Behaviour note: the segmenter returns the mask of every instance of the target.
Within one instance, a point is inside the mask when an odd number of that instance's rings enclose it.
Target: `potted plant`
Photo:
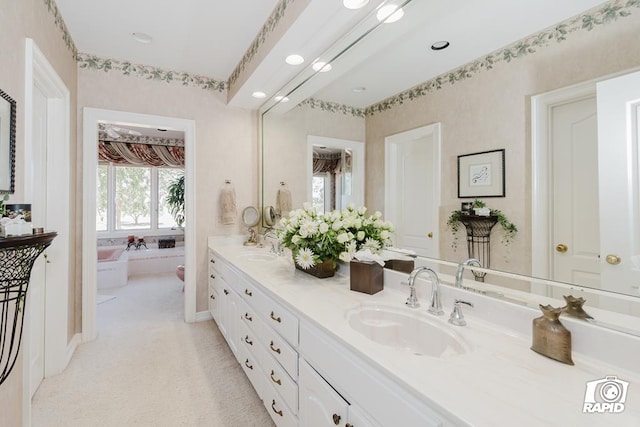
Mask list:
[[[174,179],[170,184],[168,188],[168,193],[165,200],[169,206],[170,212],[173,216],[176,222],[177,226],[181,228],[183,226],[185,219],[185,202],[184,197],[185,193],[184,178],[184,173]]]
[[[339,261],[346,263],[350,262],[357,251],[364,249],[369,249],[373,252],[378,252],[392,243],[390,239],[393,228],[391,223],[383,221],[379,212],[367,217],[365,207],[357,208],[350,206],[342,211],[334,210],[333,212],[319,215],[310,204],[305,204],[304,208],[291,211],[288,218],[284,218],[279,222],[278,235],[282,244],[291,250],[297,268],[319,277],[331,277],[335,271]]]
[[[499,225],[500,225],[504,232],[501,242],[506,246],[510,245],[518,230],[516,226],[510,221],[507,218],[503,212],[497,209],[490,209],[490,216],[496,217]],[[460,220],[462,215],[465,214],[460,210],[453,210],[451,213],[447,221],[447,228],[451,230],[454,236],[452,244],[453,250],[457,249],[458,233],[461,224]],[[477,199],[473,201],[472,208],[487,208],[486,203]]]

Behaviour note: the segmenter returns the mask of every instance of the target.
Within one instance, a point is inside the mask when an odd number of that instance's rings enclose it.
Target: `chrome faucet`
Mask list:
[[[464,326],[467,324],[464,317],[462,310],[461,304],[465,304],[471,307],[474,307],[472,303],[466,301],[455,299],[454,306],[453,310],[448,321],[450,323],[457,326]]]
[[[429,305],[428,312],[435,315],[440,315],[444,314],[441,302],[439,285],[440,285],[439,279],[435,271],[427,267],[421,266],[414,269],[409,276],[409,280],[410,294],[406,301],[406,305],[412,308],[418,308],[420,305],[416,296],[415,287],[415,281],[418,275],[423,272],[426,272],[430,275],[432,284],[432,290]]]
[[[459,288],[463,288],[463,277],[464,267],[467,266],[471,265],[479,267],[483,267],[482,266],[479,260],[474,258],[471,258],[458,265],[455,278],[455,286]]]
[[[268,237],[272,239],[270,253],[272,253],[276,255],[277,256],[282,256],[284,255],[284,251],[281,242],[276,233],[275,230],[271,230],[266,232],[264,236],[266,238]]]

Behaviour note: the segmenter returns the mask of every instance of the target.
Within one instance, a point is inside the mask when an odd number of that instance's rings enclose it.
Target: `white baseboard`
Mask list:
[[[72,338],[69,343],[67,347],[67,351],[65,367],[68,366],[69,363],[74,354],[76,349],[78,346],[82,341],[82,334],[78,333],[76,333]]]
[[[212,319],[211,313],[208,311],[202,311],[196,313],[195,322],[207,321]]]

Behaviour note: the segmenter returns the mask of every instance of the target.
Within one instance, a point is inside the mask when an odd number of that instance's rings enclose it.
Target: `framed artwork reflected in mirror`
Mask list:
[[[462,155],[458,156],[457,160],[458,170],[458,198],[501,197],[505,197],[505,149]]]
[[[16,122],[16,102],[7,94],[0,89],[0,194],[4,193],[13,194],[15,190],[15,144]]]

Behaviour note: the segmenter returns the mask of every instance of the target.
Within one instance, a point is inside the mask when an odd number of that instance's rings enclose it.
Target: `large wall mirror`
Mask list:
[[[388,146],[402,133],[431,126],[438,126],[437,159],[424,162],[425,169],[438,169],[439,185],[424,212],[436,217],[434,229],[428,229],[438,258],[459,263],[468,257],[462,234],[454,250],[454,237],[445,224],[451,212],[472,199],[458,199],[457,156],[505,149],[505,196],[482,199],[491,208],[501,210],[519,229],[512,242],[505,246],[499,226],[492,231],[491,268],[600,290],[586,297],[588,307],[608,292],[626,295],[618,304],[601,303],[604,308],[640,317],[640,213],[637,145],[615,129],[632,125],[638,134],[638,110],[620,109],[622,104],[634,109],[640,94],[622,90],[626,98],[617,98],[621,88],[637,87],[640,53],[636,46],[640,33],[640,7],[600,1],[534,2],[525,6],[496,1],[478,3],[402,1],[404,16],[396,23],[378,23],[372,14],[362,18],[368,26],[359,30],[366,35],[354,43],[352,33],[342,46],[339,39],[323,57],[330,59],[331,69],[306,70],[280,92],[290,101],[272,100],[262,108],[262,204],[274,206],[280,183],[286,181],[294,209],[309,200],[307,139],[311,136],[364,142],[364,204],[387,215]],[[570,293],[581,296],[579,289],[530,286],[530,291],[558,296]],[[418,193],[425,186],[411,183]],[[612,239],[613,231],[625,241]],[[419,223],[420,215],[407,215]]]

